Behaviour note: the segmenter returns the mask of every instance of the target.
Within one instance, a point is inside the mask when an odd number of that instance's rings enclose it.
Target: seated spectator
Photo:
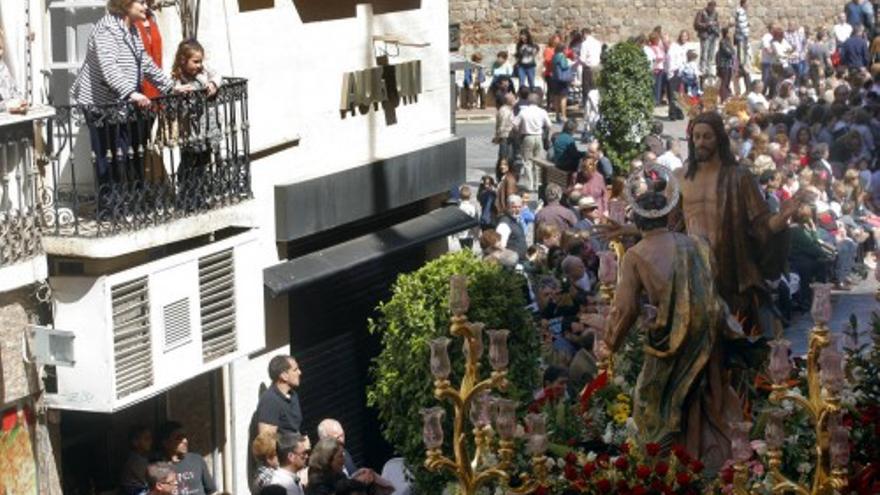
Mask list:
[[[775,170],[768,170],[763,172],[762,172],[759,178],[759,183],[771,213],[774,214],[780,212],[781,204],[776,193],[780,186],[781,180],[781,176],[779,172]]]
[[[666,149],[666,140],[661,136],[663,132],[663,124],[659,121],[653,121],[651,127],[651,132],[644,138],[642,143],[643,149],[650,151],[656,156],[663,154]]]
[[[815,226],[813,206],[803,204],[793,218],[793,224],[790,228],[791,232],[791,244],[789,258],[791,270],[800,276],[800,287],[795,302],[803,309],[809,308],[812,301],[812,295],[810,284],[816,282],[826,282],[831,269],[834,253],[819,240],[819,235]]]
[[[363,470],[356,473],[350,479],[343,473],[344,461],[343,446],[333,438],[326,438],[319,441],[315,446],[309,461],[309,480],[305,495],[367,495],[371,493],[371,486],[375,480],[374,474],[370,471]]]
[[[577,122],[573,119],[569,119],[564,124],[561,132],[554,139],[552,149],[552,156],[555,166],[560,169],[569,172],[573,172],[577,170],[579,164],[585,153],[578,150],[575,140],[573,136],[577,129]]]

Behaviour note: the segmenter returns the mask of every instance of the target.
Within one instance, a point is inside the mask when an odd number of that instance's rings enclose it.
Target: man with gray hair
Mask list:
[[[534,159],[540,157],[544,150],[544,134],[549,132],[552,126],[548,112],[539,106],[539,96],[535,93],[531,93],[528,98],[528,105],[522,106],[518,114],[513,120],[513,127],[522,136],[521,147],[521,152],[524,163],[524,168],[530,191],[537,191],[540,184],[540,177]]]
[[[332,418],[328,418],[321,421],[317,428],[318,435],[320,440],[327,438],[331,438],[336,440],[343,446],[344,462],[343,472],[348,478],[357,471],[357,467],[354,462],[348,450],[344,448],[345,442],[345,432],[340,422]]]
[[[517,253],[519,260],[522,261],[527,258],[527,246],[525,230],[520,221],[520,217],[523,207],[523,199],[518,195],[512,194],[507,197],[507,209],[503,214],[499,216],[496,231],[501,238],[501,247],[511,250]]]
[[[565,231],[571,229],[578,221],[577,217],[573,211],[560,203],[563,195],[562,188],[556,184],[550,184],[546,187],[545,194],[546,205],[537,212],[535,222],[535,231],[537,231],[545,224],[553,225],[559,228],[560,231]]]
[[[148,495],[173,495],[177,493],[177,474],[171,464],[164,462],[155,462],[148,465],[146,471],[146,476],[149,489]]]

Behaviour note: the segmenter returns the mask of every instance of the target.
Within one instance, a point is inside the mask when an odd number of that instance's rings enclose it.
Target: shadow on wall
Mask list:
[[[311,0],[293,0],[295,7],[304,23],[356,17],[356,5],[370,3],[374,14],[382,14],[407,10],[417,9],[421,7],[422,0],[323,0],[319,1]],[[240,5],[244,3],[271,3],[272,0],[239,0]],[[279,2],[285,0],[273,0]]]

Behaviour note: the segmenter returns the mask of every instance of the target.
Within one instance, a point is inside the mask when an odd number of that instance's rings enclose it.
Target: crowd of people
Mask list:
[[[759,47],[759,64],[752,64],[747,0],[741,0],[729,27],[720,23],[714,0],[698,12],[694,22],[699,48],[690,46],[690,33],[684,30],[672,44],[660,28],[637,40],[643,42],[655,81],[655,102],[670,104],[669,121],[684,117],[676,92],[685,92],[699,100],[709,85],[718,85],[720,102],[711,111],[721,118],[728,155],[752,178],[770,214],[781,214],[784,243],[773,243],[771,256],[782,259],[786,268],[761,282],[779,330],[789,325],[794,315],[810,308],[812,282],[832,282],[837,290],[849,290],[868,273],[880,227],[880,164],[876,159],[880,144],[880,64],[880,37],[867,46],[867,34],[875,35],[871,2],[855,0],[846,5],[837,25],[813,30],[791,23],[772,22]],[[453,240],[480,253],[488,261],[522,272],[528,280],[531,307],[545,338],[545,385],[569,383],[575,391],[596,373],[594,343],[608,321],[601,309],[599,261],[610,249],[608,232],[632,220],[631,206],[624,200],[625,177],[621,170],[639,171],[658,164],[674,172],[688,170],[699,147],[689,134],[687,157],[678,152],[678,139],[665,135],[662,122],[655,121],[643,143],[643,153],[629,164],[611,163],[602,152],[601,144],[587,134],[578,139],[579,121],[565,118],[565,107],[533,84],[540,52],[526,29],[517,43],[515,67],[491,74],[497,107],[494,143],[498,145],[496,173],[482,178],[475,196],[468,185],[459,190],[465,212],[479,219],[480,229]],[[580,65],[583,84],[589,84],[602,65],[587,52],[603,45],[583,38],[583,30],[561,49],[557,34],[545,48],[544,77],[553,81],[557,55]],[[540,161],[566,173],[567,182],[541,184]],[[738,95],[742,104],[726,107],[720,103]],[[500,53],[495,68],[506,64],[507,53]],[[555,127],[551,117],[555,110],[562,127]],[[551,81],[547,90],[552,95],[560,86]],[[745,329],[768,335],[766,328]]]
[[[326,417],[317,426],[317,442],[313,447],[309,436],[302,430],[303,416],[297,392],[302,374],[297,361],[289,355],[279,355],[270,360],[267,371],[272,384],[261,394],[254,416],[255,429],[250,446],[252,466],[248,487],[254,495],[388,495],[399,489],[398,493],[407,493],[402,469],[399,463],[389,462],[382,477],[369,468],[358,468],[345,446],[345,432],[339,421]],[[124,495],[213,495],[219,491],[202,456],[189,451],[189,439],[182,424],[169,420],[155,432],[144,426],[135,426],[130,430],[129,439],[130,454],[123,468],[120,483],[120,493]]]

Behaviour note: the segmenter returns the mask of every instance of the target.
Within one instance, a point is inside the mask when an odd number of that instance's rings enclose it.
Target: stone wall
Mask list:
[[[627,1],[603,0],[450,0],[450,23],[461,23],[461,39],[464,53],[468,54],[478,47],[488,55],[493,51],[512,45],[520,28],[529,26],[538,44],[545,44],[550,34],[559,29],[566,33],[576,28],[590,27],[601,41],[616,42],[632,36],[648,32],[658,25],[674,36],[682,29],[692,30],[693,21],[697,11],[705,6],[707,0],[631,0]],[[843,10],[845,0],[753,0],[749,6],[750,19],[753,40],[763,34],[767,23],[776,20],[788,21],[793,20],[813,28],[823,25],[831,25],[835,16]],[[717,0],[722,25],[732,23],[737,0]],[[489,63],[493,57],[488,56],[484,60]]]

